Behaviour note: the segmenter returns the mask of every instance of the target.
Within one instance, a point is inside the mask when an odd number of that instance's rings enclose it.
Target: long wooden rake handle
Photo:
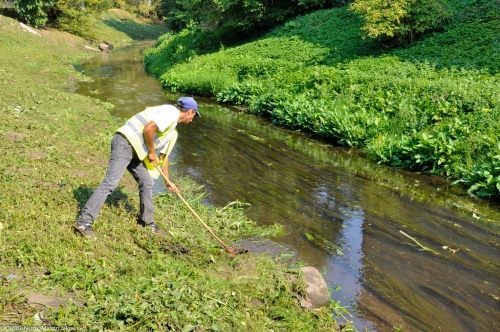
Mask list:
[[[224,248],[228,253],[233,254],[233,250],[224,243],[210,228],[202,219],[191,207],[187,202],[182,196],[180,193],[176,192],[176,193],[179,198],[184,204],[198,220],[210,233]],[[155,164],[156,169],[158,170],[165,180],[170,187],[172,187],[172,183],[166,176],[159,167],[159,166]]]

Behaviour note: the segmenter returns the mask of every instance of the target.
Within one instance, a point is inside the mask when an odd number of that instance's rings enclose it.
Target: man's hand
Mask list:
[[[179,189],[178,188],[173,182],[169,181],[170,182],[165,181],[167,188],[172,191],[176,193],[176,194],[179,193]]]
[[[148,159],[150,163],[154,165],[158,165],[158,162],[157,157],[155,152],[150,152],[152,153],[148,153]]]
[[[165,177],[165,183],[168,189],[176,193],[177,195],[179,192],[179,190],[177,186],[168,179],[170,179],[169,174],[169,158],[166,158],[162,171]],[[166,155],[162,153],[160,153],[160,160],[161,160],[166,157]]]

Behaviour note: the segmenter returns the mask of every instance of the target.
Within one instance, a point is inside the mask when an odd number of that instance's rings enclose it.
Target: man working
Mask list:
[[[148,108],[129,119],[123,127],[119,128],[113,137],[111,144],[111,153],[105,178],[86,203],[73,227],[86,237],[96,238],[91,225],[98,215],[106,199],[116,188],[126,169],[130,172],[139,185],[140,205],[139,223],[146,227],[150,227],[154,233],[160,229],[153,220],[154,208],[152,193],[154,184],[153,177],[157,178],[160,175],[154,166],[163,164],[162,172],[169,178],[168,165],[169,167],[168,157],[174,146],[177,138],[177,132],[176,127],[178,123],[189,124],[198,113],[196,101],[190,97],[182,97],[177,102],[176,107],[171,105],[164,105]],[[174,183],[166,183],[167,187],[174,192],[180,191]],[[159,161],[156,155],[159,151]]]

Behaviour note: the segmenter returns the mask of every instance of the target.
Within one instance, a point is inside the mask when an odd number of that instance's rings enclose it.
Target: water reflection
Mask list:
[[[153,43],[145,42],[124,47],[109,53],[103,53],[83,61],[77,68],[85,75],[93,79],[93,82],[82,83],[77,86],[77,93],[94,97],[111,103],[115,105],[115,111],[119,114],[128,117],[144,109],[146,105],[153,106],[165,102],[164,94],[160,87],[158,80],[152,77],[145,75],[142,63],[142,51]]]
[[[190,175],[204,185],[209,195],[205,202],[220,206],[236,200],[251,203],[246,215],[262,224],[280,223],[286,227],[288,235],[265,244],[247,239],[251,249],[276,253],[293,253],[299,260],[324,272],[327,283],[333,290],[332,299],[340,300],[343,305],[356,304],[354,320],[359,330],[388,331],[401,326],[403,330],[444,331],[499,330],[498,279],[500,268],[500,255],[497,230],[478,224],[472,216],[458,212],[439,203],[465,194],[450,190],[448,183],[439,178],[400,171],[377,165],[357,156],[354,150],[338,148],[313,140],[302,134],[272,127],[264,120],[215,104],[210,100],[198,98],[202,116],[189,125],[179,127],[179,139],[172,156],[176,172]],[[145,76],[140,55],[146,44],[112,51],[109,55],[98,56],[82,64],[84,73],[93,78],[93,82],[80,83],[76,92],[103,99],[116,105],[114,114],[127,118],[146,107],[173,101],[178,95],[165,95],[156,79]],[[401,235],[400,230],[407,232],[429,247],[439,251],[439,255],[418,251],[408,239]],[[481,218],[500,219],[498,208],[482,209]],[[439,248],[445,245],[461,249],[456,254]],[[160,180],[154,190],[166,190]],[[462,201],[479,207],[480,201]]]

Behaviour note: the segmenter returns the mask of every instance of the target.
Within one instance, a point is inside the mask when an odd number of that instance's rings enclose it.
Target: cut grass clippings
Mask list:
[[[139,203],[135,180],[127,174],[105,204],[94,227],[98,241],[88,240],[74,233],[72,228],[80,209],[103,178],[106,171],[110,140],[121,121],[110,115],[111,104],[73,93],[74,82],[85,78],[73,68],[79,58],[91,55],[85,49],[86,41],[59,31],[42,30],[36,35],[24,31],[15,20],[0,15],[0,109],[2,113],[0,128],[2,159],[0,178],[3,189],[0,193],[0,279],[0,326],[34,326],[77,327],[87,331],[111,330],[240,331],[290,331],[333,330],[335,323],[332,315],[339,306],[333,302],[330,308],[311,311],[301,309],[295,296],[303,292],[304,284],[294,271],[288,271],[276,261],[264,255],[231,256],[227,254],[181,203],[168,193],[155,196],[156,218],[164,232],[164,236],[154,236],[136,224]],[[201,205],[202,189],[189,178],[177,179],[185,198],[219,236],[229,243],[244,235],[275,235],[282,231],[278,226],[261,228],[247,218],[238,207],[218,208]],[[27,300],[30,294],[62,300],[52,307],[49,303],[35,305]],[[134,41],[125,36],[119,43]]]

